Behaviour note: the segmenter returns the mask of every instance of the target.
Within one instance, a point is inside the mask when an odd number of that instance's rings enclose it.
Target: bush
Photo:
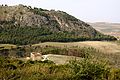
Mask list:
[[[116,68],[109,68],[106,62],[94,59],[89,59],[85,58],[80,61],[75,61],[77,60],[71,61],[69,63],[65,65],[56,65],[50,61],[44,61],[46,62],[38,61],[30,61],[26,62],[12,59],[7,59],[0,57],[0,61],[5,63],[1,63],[2,67],[0,65],[0,80],[120,80],[120,69]]]
[[[108,74],[106,73],[109,73],[109,69],[106,65],[105,63],[102,63],[96,60],[95,61],[93,60],[88,59],[84,59],[81,61],[72,61],[70,62],[70,66],[72,70],[73,75],[72,78],[74,80],[104,80],[108,78]]]
[[[109,76],[109,80],[120,80],[120,69],[111,69],[110,75]]]

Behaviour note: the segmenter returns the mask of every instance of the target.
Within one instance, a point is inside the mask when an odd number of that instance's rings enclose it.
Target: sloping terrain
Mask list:
[[[22,5],[19,5],[15,6],[0,6],[0,43],[5,43],[5,44],[9,43],[12,44],[16,44],[23,45],[36,43],[43,42],[52,42],[50,41],[57,42],[70,42],[77,41],[94,40],[115,40],[117,39],[112,36],[106,35],[104,35],[97,31],[88,24],[62,11],[57,11],[51,10],[49,11],[44,9],[38,8],[33,8]]]

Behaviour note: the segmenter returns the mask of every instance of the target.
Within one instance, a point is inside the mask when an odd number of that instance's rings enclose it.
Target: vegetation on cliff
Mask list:
[[[116,38],[112,36],[106,35],[104,35],[97,31],[88,24],[62,11],[56,11],[52,10],[50,11],[39,8],[33,8],[21,5],[17,5],[19,6],[0,6],[0,43],[6,43],[22,45],[37,43],[42,42],[48,42],[46,41],[55,42],[69,42],[78,41],[95,40],[105,40],[109,41],[116,40]]]

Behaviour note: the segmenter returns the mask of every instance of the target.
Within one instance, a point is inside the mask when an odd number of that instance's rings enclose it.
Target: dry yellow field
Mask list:
[[[86,41],[82,42],[73,42],[67,43],[53,42],[48,42],[31,45],[34,46],[49,46],[62,47],[92,47],[101,51],[105,53],[120,53],[120,45],[114,42],[100,41]]]
[[[0,48],[9,49],[18,47],[16,45],[8,44],[0,44]]]
[[[118,44],[114,42],[100,41],[84,41],[82,42],[71,42],[67,43],[53,42],[48,42],[36,44],[31,45],[34,46],[49,46],[62,47],[62,48],[67,47],[65,48],[69,47],[67,48],[72,47],[92,47],[105,53],[120,53],[120,44]],[[8,44],[0,44],[0,47],[3,48],[4,47],[6,49],[16,48],[17,46],[16,45]]]

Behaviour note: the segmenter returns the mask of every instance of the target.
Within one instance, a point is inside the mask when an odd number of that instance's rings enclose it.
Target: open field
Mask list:
[[[90,80],[113,80],[120,80],[120,76],[119,78],[120,72],[120,55],[119,50],[120,45],[114,42],[110,42],[92,41],[87,41],[83,42],[79,42],[67,43],[49,42],[31,45],[21,46],[13,46],[16,47],[20,50],[20,53],[20,55],[22,50],[28,51],[30,54],[29,49],[31,48],[32,50],[36,49],[40,50],[40,49],[44,51],[45,50],[48,60],[44,61],[36,61],[26,60],[28,61],[18,60],[21,58],[11,58],[1,57],[0,55],[0,80],[55,80],[53,79],[60,80],[79,80],[79,78],[82,80],[88,80],[87,78],[89,74],[91,79],[89,79]],[[88,53],[93,55],[93,57],[86,58],[80,57],[71,56],[63,55],[59,55],[62,53],[69,53],[70,50],[70,53],[84,53],[84,54]],[[1,47],[14,49],[11,47],[14,45],[2,44]],[[100,50],[105,53],[98,52],[97,53],[96,49]],[[109,63],[107,63],[106,59],[109,60]],[[83,73],[85,73],[85,76],[82,77]],[[51,51],[54,54],[50,54]],[[68,62],[70,61],[68,60],[74,60],[72,61]],[[100,77],[100,78],[98,77],[99,75]],[[89,48],[92,47],[94,48]],[[18,50],[15,51],[17,51],[19,52]],[[115,51],[118,50],[117,52]],[[12,53],[14,52],[13,50]],[[77,79],[75,78],[78,77]]]
[[[85,41],[81,42],[71,42],[67,43],[53,42],[43,42],[45,43],[34,44],[32,45],[33,47],[38,46],[44,47],[45,46],[52,46],[62,48],[68,48],[79,47],[77,48],[82,47],[92,47],[101,51],[105,53],[120,53],[120,44],[119,44],[115,42],[100,41]],[[0,49],[4,48],[5,49],[17,48],[17,46],[16,45],[8,44],[0,44]]]
[[[71,60],[79,60],[83,58],[73,56],[69,56],[61,55],[50,54],[46,55],[48,56],[47,59],[54,62],[56,64],[66,64]]]
[[[16,45],[8,44],[0,44],[0,50],[3,49],[7,49],[16,48],[17,46]]]
[[[52,42],[48,42],[37,44],[31,45],[34,46],[50,46],[61,47],[65,48],[63,47],[69,47],[67,48],[74,47],[92,47],[101,51],[105,53],[120,53],[120,45],[114,42],[100,41],[86,41],[82,42],[76,42],[66,43]]]
[[[85,50],[86,51],[88,51],[89,54],[96,57],[97,58],[101,59],[105,60],[104,59],[109,61],[111,66],[118,67],[120,67],[120,44],[116,42],[99,41],[86,41],[82,42],[76,42],[66,43],[52,42],[48,42],[37,44],[31,45],[35,47],[36,46],[42,46],[40,47],[47,46],[52,46],[60,48],[72,48],[70,49],[76,48],[81,49],[85,47],[87,47]],[[60,58],[55,57],[57,56],[52,56],[53,60],[54,63],[56,61],[54,60],[59,60],[58,63],[59,64],[61,62],[65,63],[63,62],[67,60],[63,59],[67,57],[62,58],[64,57],[60,57],[62,56],[60,55],[59,54]],[[92,52],[86,49],[89,48],[91,48],[89,47],[93,48]],[[95,48],[95,53],[94,51]]]
[[[118,23],[111,23],[101,22],[98,22],[94,23],[88,23],[95,28],[97,30],[105,34],[106,34],[118,37],[120,38],[120,24]]]
[[[109,60],[111,65],[113,65],[117,67],[120,67],[120,44],[116,42],[99,41],[85,41],[83,42],[71,42],[67,43],[53,42],[48,42],[36,44],[23,46],[22,48],[22,46],[18,46],[7,44],[1,44],[0,47],[3,47],[8,49],[9,47],[9,49],[15,47],[13,48],[17,47],[21,47],[15,50],[16,49],[14,49],[8,52],[12,52],[9,54],[15,56],[23,54],[22,56],[27,57],[25,56],[30,56],[31,51],[36,52],[42,52],[43,55],[48,55],[48,60],[50,60],[57,64],[64,64],[68,62],[69,60],[77,58],[78,59],[80,58],[74,57],[72,56],[77,56],[81,57],[80,59],[85,56],[83,55],[86,54],[86,53],[94,56],[101,59],[105,59]],[[20,51],[21,50],[23,51]]]

